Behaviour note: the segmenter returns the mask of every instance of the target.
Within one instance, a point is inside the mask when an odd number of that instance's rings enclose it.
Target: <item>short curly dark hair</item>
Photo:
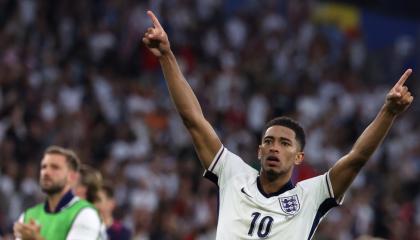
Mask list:
[[[306,142],[305,137],[305,133],[303,129],[299,123],[293,119],[288,117],[283,116],[281,117],[277,117],[272,119],[268,122],[266,124],[262,133],[261,140],[263,139],[267,129],[273,126],[283,126],[292,129],[295,133],[297,142],[300,144],[301,150],[302,152],[303,150]]]

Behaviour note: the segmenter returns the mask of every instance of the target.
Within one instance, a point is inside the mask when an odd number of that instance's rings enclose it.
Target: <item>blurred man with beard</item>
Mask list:
[[[77,179],[77,173],[80,166],[80,162],[76,154],[71,150],[56,146],[47,147],[41,162],[40,179],[40,185],[42,190],[47,196],[46,201],[26,210],[20,217],[14,226],[14,232],[16,239],[29,240],[37,240],[41,239],[52,240],[76,239],[80,240],[87,239],[99,239],[101,221],[97,211],[90,203],[75,196],[71,189]]]

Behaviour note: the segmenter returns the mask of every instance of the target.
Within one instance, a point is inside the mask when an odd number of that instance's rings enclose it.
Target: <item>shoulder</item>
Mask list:
[[[94,208],[93,204],[92,204],[86,200],[82,199],[78,197],[73,197],[75,198],[71,201],[70,205],[72,206],[76,206],[82,208],[89,207]]]
[[[83,240],[98,239],[101,235],[101,227],[102,223],[96,209],[89,207],[85,207],[80,210],[76,218],[75,218],[71,228],[67,237],[67,239],[78,239]]]
[[[74,197],[74,199],[65,207],[69,209],[74,213],[79,214],[86,209],[90,209],[97,213],[97,211],[93,204],[85,200],[78,197]]]
[[[304,189],[308,189],[309,188],[314,187],[320,184],[327,184],[328,180],[327,178],[328,174],[326,173],[307,179],[303,180],[297,183],[296,186],[300,187]]]
[[[21,214],[20,218],[22,218],[22,222],[24,222],[25,221],[27,217],[33,217],[34,215],[38,215],[42,213],[44,210],[44,205],[45,204],[41,203],[27,209]]]
[[[213,162],[215,164],[212,167],[214,168],[218,161],[223,161],[226,167],[241,170],[240,172],[253,173],[258,171],[252,167],[238,155],[232,152],[228,149],[225,147],[223,145],[221,149],[220,149],[218,154]]]
[[[99,214],[95,207],[92,204],[85,200],[78,198],[76,198],[71,207],[75,208],[75,210],[77,213],[74,224],[75,223],[86,223],[93,224],[98,223],[99,226],[101,222]]]
[[[101,222],[100,219],[99,215],[96,209],[89,207],[84,207],[86,208],[82,208],[78,214],[75,220],[75,224],[78,223],[86,223],[93,224],[97,223],[98,225],[99,226]]]
[[[343,198],[335,199],[331,183],[329,176],[329,172],[327,172],[323,174],[300,182],[296,185],[301,190],[304,195],[313,200],[315,200],[315,199],[320,203],[322,203],[322,201],[330,199],[338,205],[341,205]]]
[[[40,203],[38,204],[33,206],[25,210],[25,212],[27,212],[42,209],[40,210],[44,209],[44,203]]]
[[[204,176],[216,184],[221,187],[226,185],[230,183],[230,179],[242,176],[252,175],[253,176],[258,174],[258,171],[249,165],[241,158],[237,155],[233,153],[223,146],[221,148],[215,157],[212,163],[206,171],[205,170]]]

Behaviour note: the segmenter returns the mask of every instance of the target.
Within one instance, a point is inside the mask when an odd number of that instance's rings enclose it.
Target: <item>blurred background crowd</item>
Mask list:
[[[216,129],[225,146],[255,167],[259,168],[256,156],[261,128],[273,116],[288,115],[300,121],[306,130],[307,142],[305,163],[297,168],[293,177],[294,182],[323,173],[351,148],[357,137],[379,110],[387,92],[407,67],[414,68],[414,74],[407,82],[414,96],[420,93],[419,64],[420,20],[414,16],[404,15],[404,8],[393,7],[398,1],[381,1],[386,7],[363,6],[356,0],[347,4],[310,0],[163,0],[145,1],[95,0],[85,1],[63,0],[0,0],[0,239],[10,235],[12,224],[24,209],[43,200],[38,184],[39,163],[45,148],[52,144],[73,148],[84,162],[100,170],[106,180],[112,184],[118,205],[117,216],[132,230],[133,239],[158,239],[207,240],[214,239],[217,219],[217,187],[202,177],[203,171],[195,154],[189,137],[171,103],[158,62],[141,43],[142,34],[151,24],[146,14],[147,9],[155,10],[169,36],[171,44],[186,77],[200,100],[205,115]],[[416,98],[409,110],[399,118],[386,140],[347,192],[343,206],[332,210],[318,228],[315,240],[347,240],[367,235],[390,239],[420,240],[420,101]],[[414,6],[406,5],[407,12],[413,12]]]

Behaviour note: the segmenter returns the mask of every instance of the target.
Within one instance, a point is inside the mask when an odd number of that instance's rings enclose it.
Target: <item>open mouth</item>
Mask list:
[[[278,158],[275,156],[268,156],[266,160],[272,162],[280,162],[279,158]]]

